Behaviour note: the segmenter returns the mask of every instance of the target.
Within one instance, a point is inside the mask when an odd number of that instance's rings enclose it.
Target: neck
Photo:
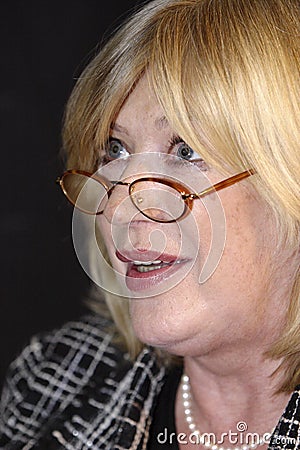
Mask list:
[[[185,373],[190,377],[191,407],[195,424],[201,433],[213,433],[218,437],[230,431],[237,432],[237,423],[242,422],[247,424],[247,432],[261,434],[268,433],[273,430],[282,414],[290,395],[286,393],[276,393],[280,379],[278,375],[272,375],[278,367],[279,363],[257,356],[250,358],[248,354],[247,360],[237,358],[233,361],[228,359],[224,360],[222,366],[219,356],[217,366],[209,356],[199,358],[185,357]],[[181,393],[179,388],[176,403],[176,413],[178,426],[187,431],[187,427]]]

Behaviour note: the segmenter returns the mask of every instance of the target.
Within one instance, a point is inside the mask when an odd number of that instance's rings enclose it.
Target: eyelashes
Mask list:
[[[173,150],[173,154],[179,158],[174,159],[179,163],[188,162],[192,163],[197,166],[203,171],[208,170],[208,166],[200,155],[196,152],[183,140],[177,135],[173,135],[169,141],[169,147]]]
[[[103,166],[109,163],[110,162],[123,158],[130,155],[121,141],[121,140],[111,137],[108,140],[106,145],[102,151],[101,151],[97,161],[99,168],[99,166]]]
[[[172,135],[167,144],[167,148],[168,154],[176,156],[176,158],[169,158],[172,160],[172,164],[179,165],[188,162],[192,163],[198,167],[203,171],[208,170],[208,166],[200,155],[193,150],[190,146],[177,135]],[[106,145],[100,153],[97,163],[98,167],[106,165],[110,162],[120,160],[130,156],[130,154],[122,140],[111,136],[108,140]]]
[[[169,148],[172,148],[176,146],[177,144],[185,142],[180,138],[180,136],[175,134],[173,135],[172,135],[168,143],[169,144]]]

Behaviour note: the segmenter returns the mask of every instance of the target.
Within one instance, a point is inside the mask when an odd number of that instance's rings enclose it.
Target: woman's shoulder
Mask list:
[[[10,382],[16,380],[20,386],[20,379],[30,373],[33,376],[37,376],[41,382],[48,383],[51,377],[63,379],[64,372],[68,372],[68,378],[74,377],[78,383],[84,383],[87,376],[91,374],[98,363],[112,367],[120,363],[121,358],[127,358],[126,354],[115,344],[111,324],[108,320],[96,315],[91,314],[74,321],[70,321],[61,326],[49,332],[45,332],[34,335],[21,353],[10,366],[8,373]],[[14,379],[17,373],[17,380]]]
[[[114,334],[110,331],[112,327],[110,321],[95,315],[88,315],[78,320],[71,321],[52,331],[34,336],[15,360],[9,367],[0,405],[0,448],[10,448],[8,442],[17,439],[13,434],[25,432],[21,442],[28,442],[31,436],[42,433],[47,424],[48,419],[61,418],[70,407],[83,402],[89,391],[96,385],[99,392],[103,383],[107,383],[107,379],[116,380],[115,384],[129,371],[132,365],[126,352],[122,351],[114,342]]]
[[[151,415],[154,403],[164,381],[164,369],[157,361],[154,352],[148,348],[144,348],[133,363],[126,353],[115,342],[110,321],[92,315],[66,324],[56,330],[33,337],[21,354],[10,366],[0,405],[0,448],[6,450],[52,448],[85,448],[87,441],[99,449],[106,449],[108,442],[112,442],[119,448],[129,448],[133,440],[142,441],[151,420]]]

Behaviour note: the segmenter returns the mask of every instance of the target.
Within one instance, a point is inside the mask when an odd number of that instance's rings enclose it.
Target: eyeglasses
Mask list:
[[[67,199],[78,209],[87,214],[94,215],[98,215],[103,213],[113,191],[116,186],[128,186],[129,195],[133,204],[144,216],[153,221],[163,223],[171,223],[183,219],[192,209],[194,200],[200,199],[214,192],[219,191],[236,183],[254,174],[254,170],[250,169],[249,170],[239,173],[213,185],[197,193],[190,192],[187,187],[170,178],[150,177],[145,177],[139,178],[131,182],[119,181],[111,181],[101,176],[80,170],[68,170],[60,177],[56,181],[60,186]]]

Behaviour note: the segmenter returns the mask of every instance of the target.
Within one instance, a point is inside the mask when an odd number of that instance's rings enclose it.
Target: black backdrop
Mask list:
[[[1,240],[1,259],[0,368],[0,384],[9,363],[34,333],[51,329],[86,312],[83,301],[87,294],[89,281],[76,259],[71,240],[71,211],[55,183],[56,176],[64,169],[59,156],[61,123],[64,106],[77,75],[94,53],[98,42],[124,18],[128,11],[142,2],[130,0],[37,0],[20,1],[14,0],[4,0],[0,5],[1,67],[0,76],[1,176],[0,220]]]

